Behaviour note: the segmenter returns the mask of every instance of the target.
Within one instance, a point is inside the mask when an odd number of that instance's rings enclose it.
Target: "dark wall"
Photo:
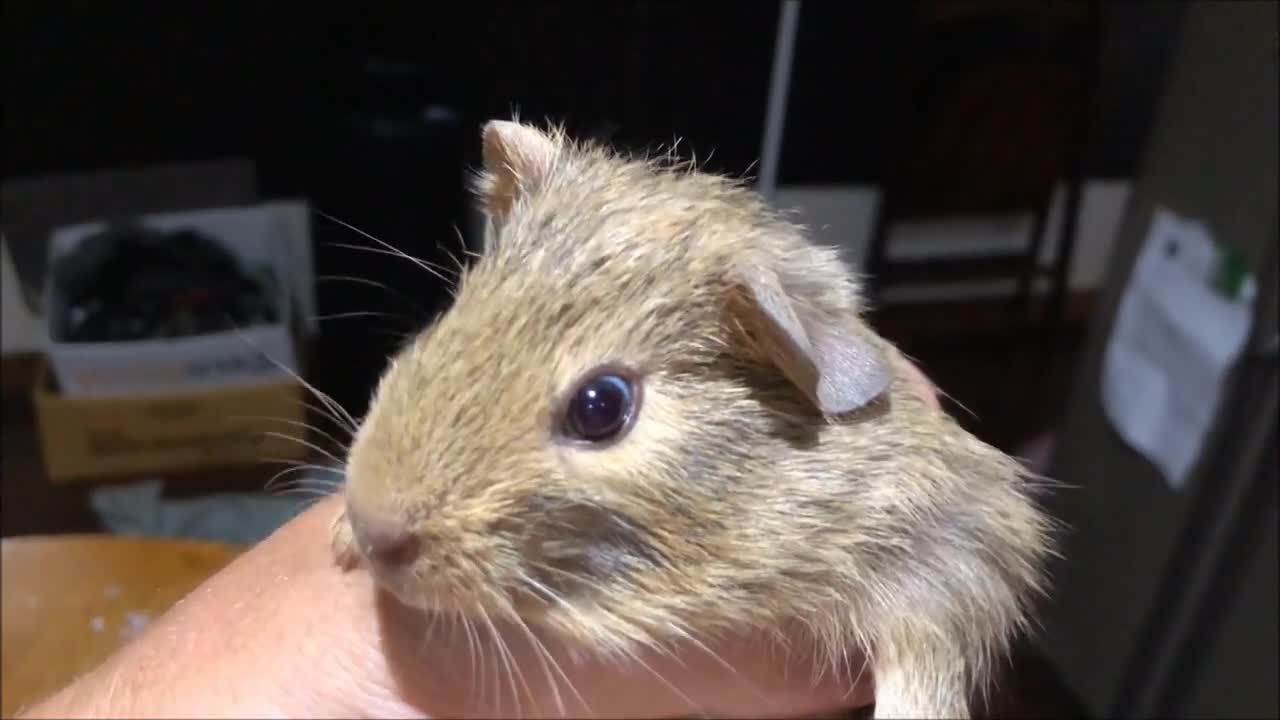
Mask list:
[[[525,118],[562,120],[574,131],[636,148],[680,141],[711,171],[747,175],[760,151],[779,5],[770,1],[380,3],[361,7],[287,3],[60,0],[7,0],[2,7],[3,177],[244,156],[254,159],[262,192],[269,196],[304,194],[317,207],[415,255],[449,267],[458,253],[456,228],[467,222],[463,172],[478,162],[478,127],[483,120],[519,109]],[[899,2],[810,2],[802,4],[790,110],[782,151],[781,180],[788,183],[863,183],[876,181],[886,95],[893,87],[907,6]],[[347,228],[316,220],[316,273],[370,279],[411,294],[420,310],[388,327],[371,327],[368,319],[326,321],[313,379],[357,414],[400,335],[448,303],[448,288],[397,258],[338,247],[366,241]],[[1175,4],[1107,4],[1101,86],[1089,172],[1124,177],[1134,173],[1163,66]],[[377,287],[323,278],[317,289],[320,314],[363,312],[406,314],[406,304]],[[40,257],[41,247],[15,250],[15,257]]]
[[[247,155],[255,161],[264,195],[305,194],[316,207],[419,257],[449,268],[459,251],[455,228],[465,221],[464,170],[478,161],[478,125],[519,107],[525,117],[563,119],[574,132],[592,134],[625,145],[649,147],[681,137],[714,170],[741,173],[756,159],[778,8],[772,3],[387,3],[358,11],[307,4],[239,2],[203,3],[16,0],[2,4],[4,176],[8,177]],[[366,317],[326,320],[314,354],[313,381],[358,414],[381,367],[403,334],[448,303],[448,287],[401,259],[339,246],[370,243],[350,230],[318,219],[314,224],[320,314],[385,313],[397,316],[377,324]],[[411,305],[375,286],[342,281],[339,277],[369,279],[413,296]],[[15,256],[40,256],[38,247]]]
[[[782,184],[863,184],[876,182],[882,158],[877,138],[883,137],[900,57],[900,48],[910,11],[907,2],[807,2],[802,4],[780,177]],[[1179,2],[1101,3],[1099,66],[1085,168],[1087,177],[1131,178],[1137,171],[1184,5]]]
[[[242,152],[255,154],[267,175],[266,184],[292,190],[311,156],[324,151],[325,127],[337,113],[391,103],[442,103],[456,110],[467,127],[468,152],[475,150],[475,125],[486,117],[506,115],[516,106],[532,117],[548,115],[568,121],[574,130],[608,136],[622,143],[652,146],[681,136],[703,155],[715,149],[715,169],[741,172],[756,158],[778,8],[772,3],[533,3],[452,3],[382,4],[358,13],[281,3],[111,3],[21,0],[3,4],[5,176],[206,157]],[[408,95],[403,88],[370,88],[359,81],[364,61],[374,56],[414,63],[425,75]]]
[[[714,150],[712,169],[744,173],[758,154],[777,13],[774,2],[522,2],[383,4],[356,11],[279,3],[187,3],[12,0],[3,4],[5,176],[247,153],[260,159],[268,189],[296,190],[330,139],[324,126],[338,108],[395,100],[374,96],[358,82],[360,63],[369,54],[413,60],[429,70],[408,102],[441,102],[457,110],[470,158],[474,156],[474,127],[481,119],[519,107],[530,117],[549,115],[568,121],[571,127],[628,144],[653,146],[679,136],[703,158]],[[867,182],[875,180],[877,140],[896,65],[906,6],[897,2],[812,2],[803,3],[781,179],[790,183]],[[1130,176],[1136,169],[1181,3],[1104,3],[1102,59],[1088,170],[1096,176]]]
[[[317,56],[306,45],[307,32],[280,3],[104,3],[63,1],[59,2],[6,2],[3,6],[3,76],[5,176],[184,160],[271,149],[277,134],[296,118],[318,76],[304,72]]]

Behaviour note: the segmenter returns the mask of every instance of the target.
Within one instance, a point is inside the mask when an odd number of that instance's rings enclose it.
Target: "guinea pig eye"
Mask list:
[[[565,420],[565,431],[570,437],[595,443],[617,438],[627,427],[635,412],[636,400],[636,390],[628,379],[618,374],[606,373],[590,377],[579,386],[568,404]]]

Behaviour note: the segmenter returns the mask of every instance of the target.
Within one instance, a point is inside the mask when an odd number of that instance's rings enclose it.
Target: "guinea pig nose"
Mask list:
[[[405,566],[411,563],[419,556],[419,543],[417,537],[408,529],[389,519],[378,517],[370,517],[363,514],[352,518],[352,526],[359,541],[370,558],[379,564],[389,567]]]

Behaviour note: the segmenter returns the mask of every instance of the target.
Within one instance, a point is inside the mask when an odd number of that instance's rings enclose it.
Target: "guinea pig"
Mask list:
[[[910,384],[906,358],[865,324],[857,277],[834,250],[815,243],[741,181],[572,139],[563,129],[492,120],[482,130],[483,164],[475,184],[487,221],[483,252],[460,276],[453,304],[391,359],[349,449],[343,511],[333,529],[334,550],[341,565],[364,564],[380,585],[408,606],[518,618],[576,646],[605,651],[665,642],[693,634],[802,626],[834,665],[853,649],[863,654],[874,677],[876,717],[962,717],[1032,615],[1032,599],[1042,592],[1053,526],[1037,504],[1035,479],[1014,459],[975,438]]]

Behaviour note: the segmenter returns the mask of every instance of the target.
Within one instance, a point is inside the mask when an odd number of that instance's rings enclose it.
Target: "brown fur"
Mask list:
[[[922,400],[901,370],[904,359],[859,320],[856,281],[833,250],[814,245],[740,183],[683,167],[635,159],[520,125],[534,147],[522,155],[489,151],[478,188],[493,212],[491,246],[462,277],[454,306],[391,362],[350,451],[346,497],[351,507],[408,522],[425,549],[411,572],[380,576],[406,602],[516,614],[585,647],[609,651],[696,634],[801,626],[817,640],[834,668],[852,646],[867,654],[877,687],[876,717],[964,716],[970,691],[979,690],[1025,620],[1050,544],[1049,523],[1033,504],[1032,484],[1019,464],[963,431],[951,418]],[[890,391],[867,406],[837,417],[824,416],[788,376],[736,270],[745,264],[777,273],[804,307],[815,308],[876,348],[895,371]],[[556,436],[562,400],[590,370],[609,362],[631,368],[642,378],[643,396],[635,425],[621,441],[604,448],[575,447]],[[339,526],[339,554],[353,555],[346,526]]]

